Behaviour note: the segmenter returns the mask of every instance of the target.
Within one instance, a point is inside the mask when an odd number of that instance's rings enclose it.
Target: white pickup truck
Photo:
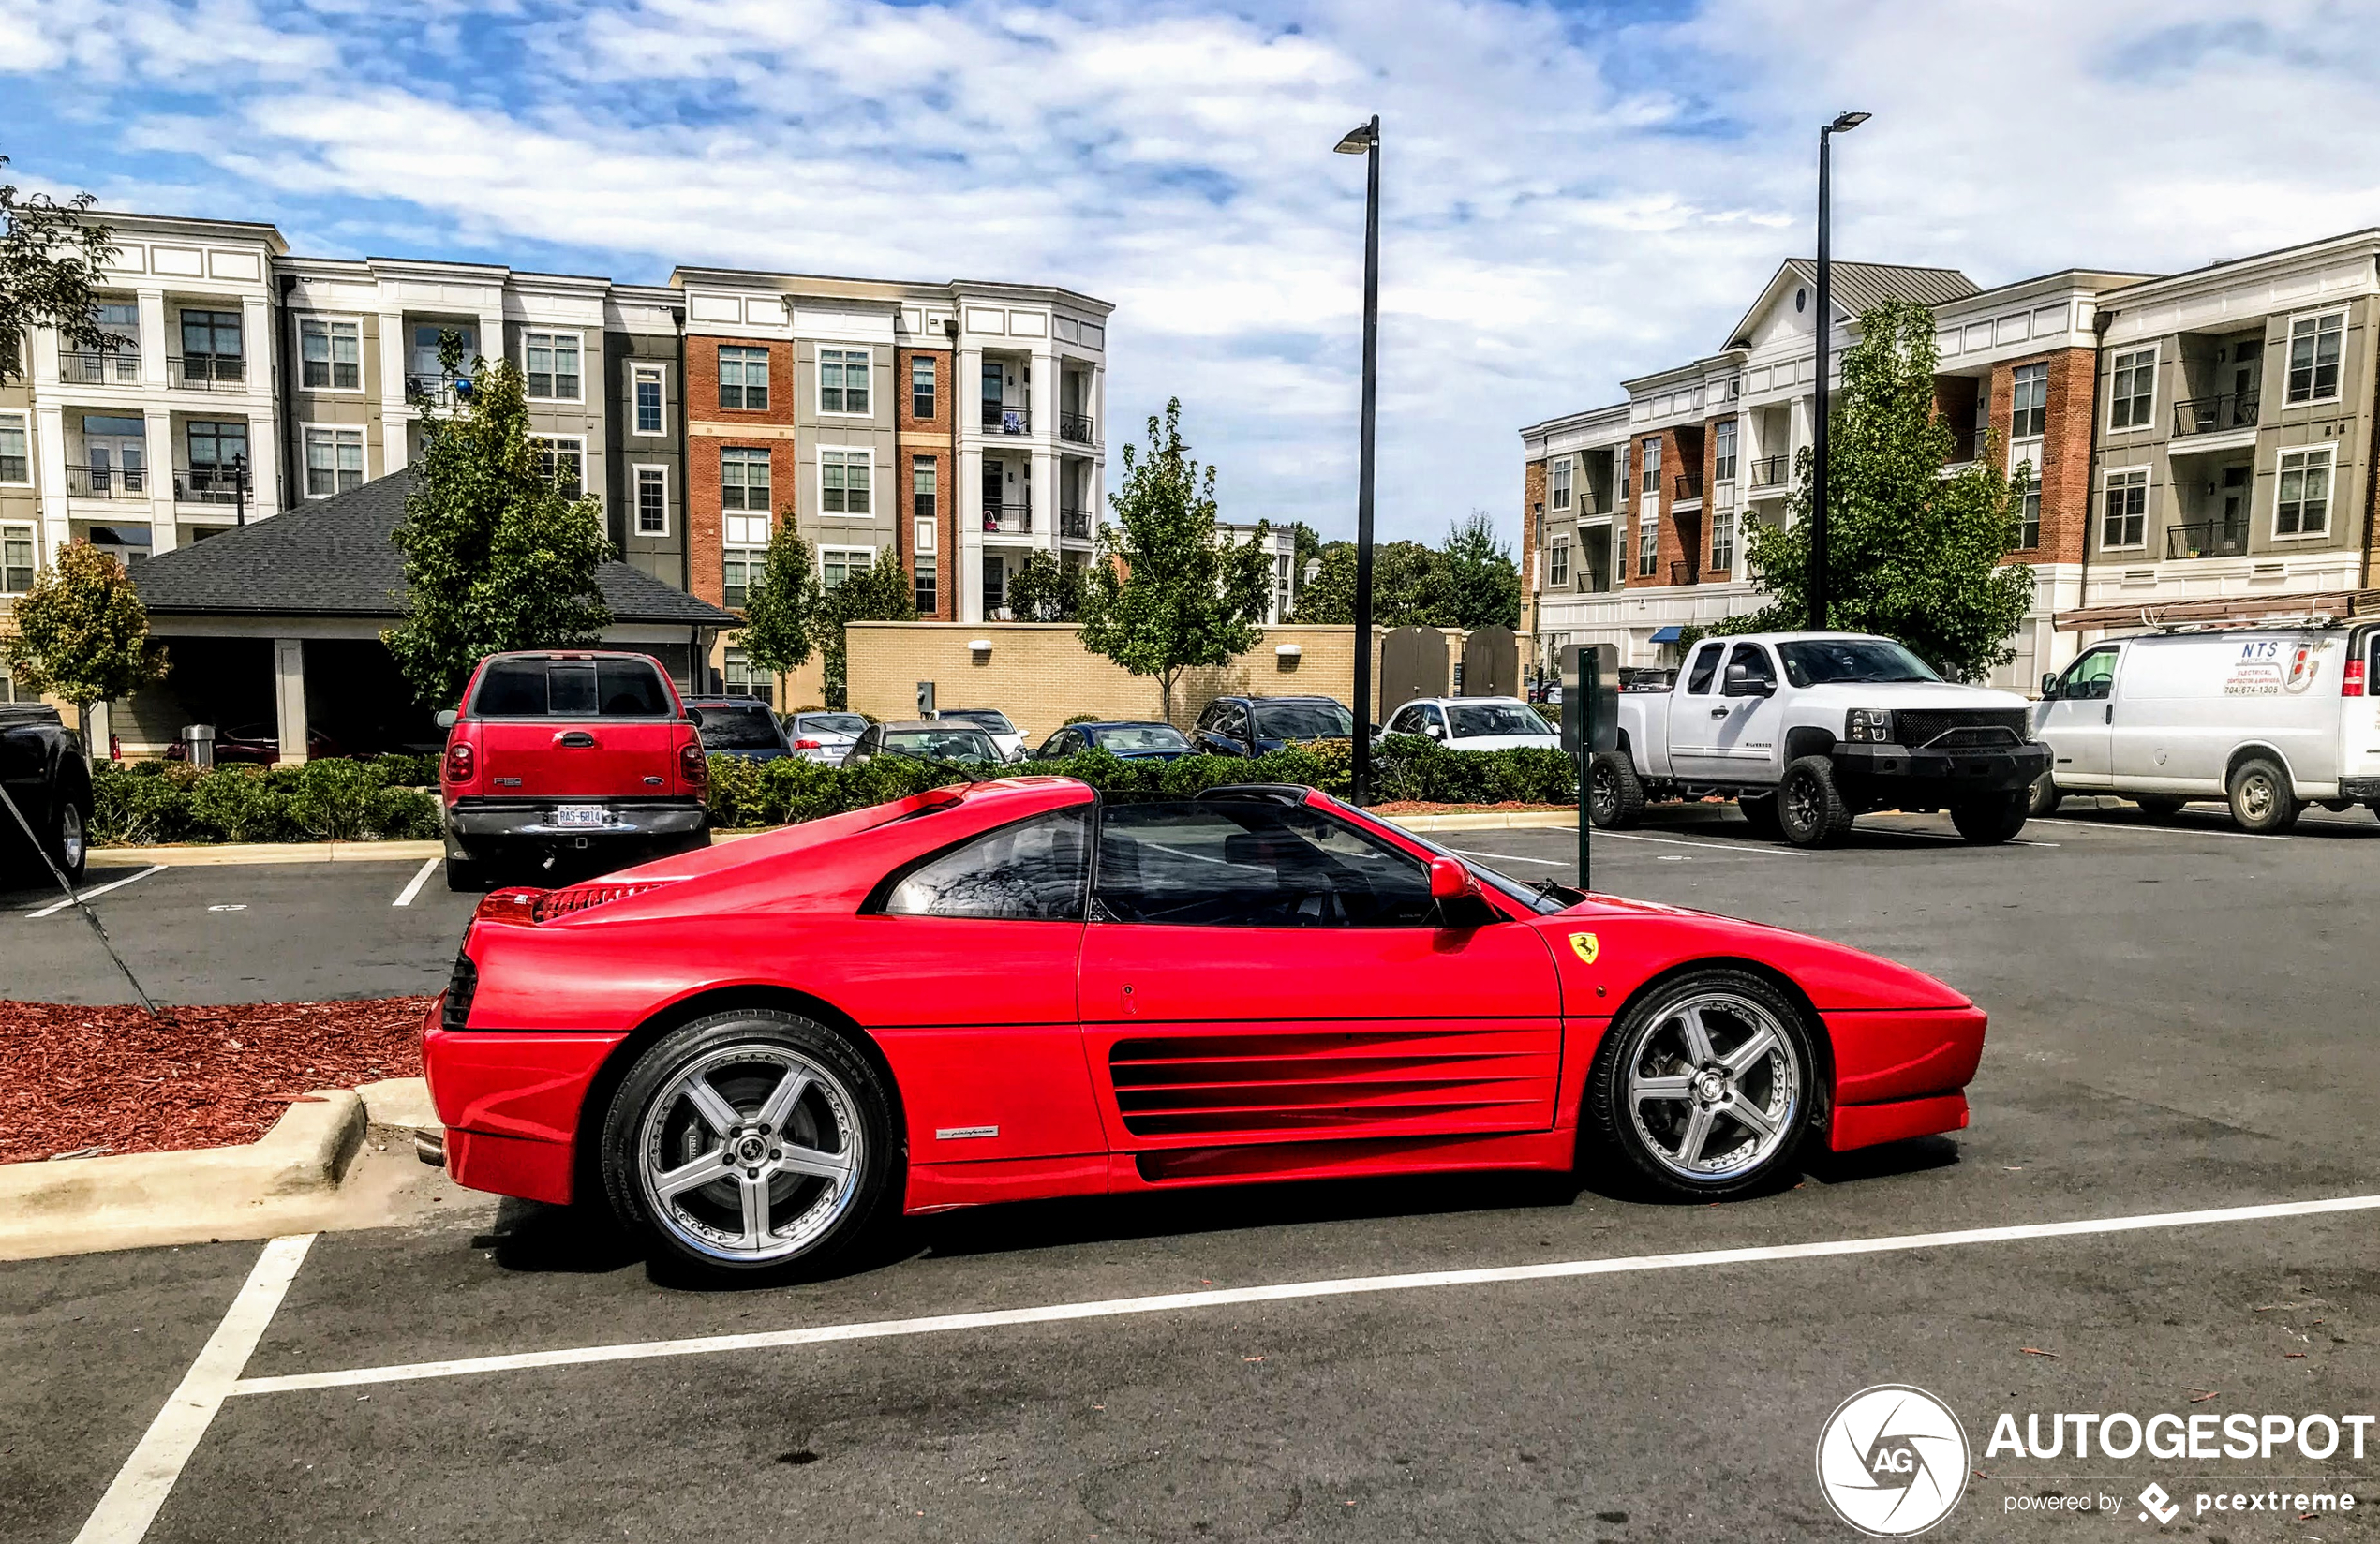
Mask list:
[[[2030,790],[2050,765],[2050,750],[2033,738],[2030,704],[2016,694],[1947,682],[1899,644],[1881,637],[1832,632],[1755,634],[1701,641],[1669,691],[1625,691],[1618,697],[1618,750],[1596,754],[1589,766],[1588,814],[1599,828],[1632,826],[1649,799],[1733,794],[1755,830],[1809,848],[1843,840],[1858,813],[1882,809],[1949,811],[1957,829],[1971,843],[2001,842],[2015,837],[2026,823]]]

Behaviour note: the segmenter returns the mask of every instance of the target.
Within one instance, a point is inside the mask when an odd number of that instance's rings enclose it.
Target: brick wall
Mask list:
[[[958,468],[949,452],[957,384],[954,356],[948,350],[900,349],[896,351],[896,421],[900,449],[896,490],[902,517],[900,551],[914,557],[914,483],[912,473],[916,459],[931,459],[936,470],[936,594],[934,618],[955,620],[958,586],[957,496]],[[912,362],[921,358],[934,361],[936,375],[932,415],[915,415],[911,389]]]
[[[1537,630],[1538,585],[1538,525],[1547,499],[1547,472],[1544,459],[1525,463],[1519,563],[1524,593],[1522,630],[1532,631]],[[1574,498],[1582,475],[1573,469]]]
[[[1989,387],[1994,428],[2005,448],[2013,426],[2014,371],[2019,366],[2044,363],[2049,365],[2041,465],[2035,469],[2042,482],[2040,545],[2032,551],[2010,555],[2006,561],[2075,564],[2083,562],[2091,507],[2091,465],[2096,407],[2097,357],[2091,349],[2067,349],[2012,360],[1994,365]]]
[[[721,502],[721,450],[729,446],[769,451],[771,497],[777,511],[791,512],[799,497],[794,441],[789,437],[795,419],[796,373],[793,345],[785,341],[692,336],[686,342],[685,399],[688,419],[686,529],[694,594],[714,603],[722,603],[723,512]],[[769,354],[767,408],[759,411],[721,408],[718,352],[721,347],[766,348]],[[768,432],[739,436],[722,427],[747,425]]]

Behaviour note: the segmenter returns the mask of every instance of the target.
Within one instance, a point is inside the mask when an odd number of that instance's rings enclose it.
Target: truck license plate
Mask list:
[[[605,807],[599,805],[564,805],[554,809],[554,824],[563,827],[601,827],[610,824],[610,814]]]

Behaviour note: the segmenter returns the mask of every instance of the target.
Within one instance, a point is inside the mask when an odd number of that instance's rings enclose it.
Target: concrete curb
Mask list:
[[[364,1138],[366,1105],[354,1090],[315,1091],[315,1102],[294,1104],[258,1142],[239,1146],[0,1165],[0,1260],[214,1237],[252,1237],[312,1208],[336,1188]]]
[[[92,848],[88,856],[91,867],[149,866],[182,867],[374,861],[417,863],[444,854],[443,843],[436,840],[294,843],[238,843]]]
[[[1575,809],[1545,811],[1477,811],[1433,814],[1380,815],[1376,818],[1415,832],[1540,828],[1576,829],[1579,817]]]

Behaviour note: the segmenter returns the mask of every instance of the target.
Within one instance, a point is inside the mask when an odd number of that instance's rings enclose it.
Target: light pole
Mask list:
[[[1380,198],[1379,118],[1376,113],[1366,124],[1349,131],[1334,147],[1336,154],[1367,156],[1367,185],[1359,486],[1354,628],[1355,638],[1352,743],[1352,792],[1355,804],[1366,804],[1370,791],[1370,735],[1372,687],[1373,553],[1375,482],[1379,202]]]
[[[1827,513],[1832,347],[1830,213],[1830,138],[1835,133],[1851,131],[1872,115],[1863,111],[1845,111],[1821,128],[1819,148],[1815,336],[1817,369],[1813,434],[1813,470],[1808,589],[1810,613],[1808,625],[1812,631],[1825,631],[1828,617]]]

